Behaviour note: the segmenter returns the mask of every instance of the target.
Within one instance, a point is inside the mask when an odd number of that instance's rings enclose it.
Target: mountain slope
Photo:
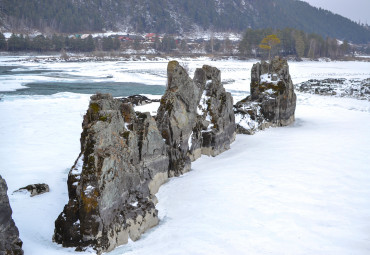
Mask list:
[[[327,36],[334,37],[360,43],[370,42],[370,31],[346,18],[321,9],[315,8],[304,2],[293,0],[199,0],[68,0],[61,1],[56,0],[2,0],[0,4],[0,23],[9,30],[27,27],[60,32],[69,32],[100,31],[104,29],[118,29],[139,32],[157,32],[176,33],[190,31],[195,28],[206,29],[211,29],[215,31],[244,31],[247,27],[256,28],[281,28],[290,27]]]

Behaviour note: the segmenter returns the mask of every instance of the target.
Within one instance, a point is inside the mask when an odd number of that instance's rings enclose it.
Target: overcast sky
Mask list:
[[[366,23],[370,25],[370,0],[301,0],[307,2],[313,6],[318,7],[332,11],[334,13],[339,14],[352,20],[357,22],[361,20],[361,23]]]

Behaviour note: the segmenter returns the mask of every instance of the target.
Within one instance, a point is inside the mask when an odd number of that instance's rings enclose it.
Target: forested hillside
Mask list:
[[[271,28],[282,29],[288,27],[299,29],[309,33],[315,33],[340,39],[345,39],[357,43],[365,43],[370,42],[370,31],[350,20],[325,10],[315,8],[304,2],[293,0],[169,0],[86,0],[82,1],[70,0],[0,0],[0,18],[1,26],[6,30],[10,31],[33,28],[43,31],[61,32],[66,33],[99,31],[105,30],[126,30],[132,32],[152,32],[181,33],[200,28],[205,30],[210,29],[214,31],[244,31],[248,28]]]

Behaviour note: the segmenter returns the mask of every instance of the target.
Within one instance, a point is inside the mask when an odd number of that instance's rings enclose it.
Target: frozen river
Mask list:
[[[158,194],[160,225],[149,231],[138,241],[116,249],[110,254],[327,254],[370,254],[370,102],[347,98],[326,97],[298,93],[295,125],[283,128],[272,128],[252,136],[239,135],[229,151],[215,158],[203,157],[192,164],[192,171],[163,185]],[[71,63],[65,62],[35,62],[9,56],[0,58],[0,174],[7,180],[14,219],[19,229],[26,254],[66,254],[77,253],[70,249],[63,248],[51,241],[54,229],[54,222],[68,199],[66,180],[69,169],[79,154],[82,117],[87,108],[90,95],[96,92],[112,93],[115,97],[136,94],[161,95],[165,89],[167,61],[126,61]],[[364,79],[370,77],[370,62],[290,62],[290,71],[294,84],[311,79],[338,78],[353,78]],[[204,64],[215,66],[220,69],[225,88],[232,93],[235,102],[249,95],[250,69],[255,61],[239,61],[235,60],[213,61],[209,59],[187,60],[178,60],[187,65],[191,74]],[[22,193],[11,193],[16,189],[33,183],[48,183],[51,189],[49,193],[32,198]]]

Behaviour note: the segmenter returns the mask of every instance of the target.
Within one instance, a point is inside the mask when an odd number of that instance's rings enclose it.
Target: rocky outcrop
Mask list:
[[[99,253],[109,251],[119,245],[127,243],[129,238],[136,241],[144,231],[158,224],[158,213],[155,207],[156,199],[155,194],[160,186],[171,176],[177,176],[189,170],[196,151],[205,154],[214,156],[229,148],[235,136],[235,126],[231,95],[225,91],[221,84],[220,71],[216,68],[205,66],[196,70],[194,78],[190,78],[185,69],[176,61],[170,61],[167,68],[168,82],[166,91],[161,99],[156,120],[147,113],[135,112],[133,106],[150,103],[150,100],[141,96],[135,96],[124,99],[114,99],[109,95],[100,94],[92,96],[88,110],[84,117],[81,139],[81,152],[70,172],[68,178],[69,201],[55,223],[54,241],[68,247],[76,247],[79,251],[90,245]],[[205,107],[200,106],[200,101],[204,97],[208,98]]]
[[[141,95],[131,95],[133,96],[129,96],[124,98],[119,99],[124,103],[130,103],[134,105],[135,106],[145,105],[151,103],[155,102],[159,102],[161,100],[153,99],[149,99],[148,97]]]
[[[221,83],[221,73],[217,68],[205,65],[201,68],[196,69],[193,80],[189,77],[185,69],[179,65],[178,61],[171,61],[168,66],[167,75],[168,75],[167,90],[161,100],[161,104],[158,110],[157,119],[157,124],[168,147],[170,162],[169,170],[170,176],[177,175],[190,170],[190,162],[200,157],[202,154],[211,156],[215,156],[230,148],[230,144],[235,140],[235,121],[233,109],[233,101],[230,93],[226,92]]]
[[[0,255],[24,255],[22,248],[22,242],[19,237],[19,232],[12,218],[12,210],[9,203],[9,199],[7,193],[7,185],[4,179],[0,175]]]
[[[206,80],[205,73],[202,69],[196,69],[194,79],[191,79],[184,68],[176,61],[170,61],[167,68],[167,75],[168,79],[166,92],[161,99],[157,115],[157,125],[167,145],[168,154],[170,159],[169,171],[169,175],[177,176],[190,170],[191,161],[188,154],[189,146],[188,142],[191,137],[192,131],[195,126],[197,117],[197,107],[201,96],[204,89]]]
[[[201,154],[211,156],[215,156],[229,149],[231,144],[235,139],[236,129],[235,122],[235,118],[233,110],[233,100],[231,94],[225,91],[221,82],[221,72],[217,68],[205,65],[202,69],[206,78],[206,84],[199,103],[197,111],[197,121],[190,138],[189,147],[191,158],[193,160],[199,158]]]
[[[366,100],[370,101],[370,78],[364,79],[357,79],[333,78],[323,79],[324,80],[311,79],[307,81],[300,83],[295,86],[296,90],[300,92],[314,94],[328,96],[344,97],[348,97],[357,99],[362,100]]]
[[[127,243],[128,239],[137,240],[144,231],[158,224],[157,210],[155,208],[155,194],[160,186],[168,177],[168,168],[169,162],[164,142],[157,128],[155,120],[147,113],[135,113],[131,104],[126,104],[107,95],[99,95],[92,96],[88,110],[84,117],[81,139],[81,153],[69,173],[68,180],[69,201],[55,223],[54,241],[68,247],[76,247],[80,250],[87,246],[92,246],[99,253],[112,250],[116,246]]]
[[[265,62],[254,64],[251,73],[251,82],[250,89],[251,95],[237,103],[234,107],[236,117],[237,133],[252,134],[257,130],[272,126],[285,126],[290,124],[295,121],[296,95],[294,92],[294,87],[289,72],[289,67],[287,61],[276,56],[270,63]]]
[[[28,185],[17,190],[16,192],[19,192],[25,190],[29,192],[31,197],[42,194],[48,192],[49,192],[49,188],[48,184],[42,183],[44,184],[34,184]]]

